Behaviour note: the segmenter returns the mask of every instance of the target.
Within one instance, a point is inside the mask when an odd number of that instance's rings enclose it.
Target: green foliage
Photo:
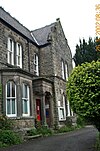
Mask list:
[[[21,139],[20,138],[17,134],[10,130],[0,130],[0,144],[1,148],[3,146],[8,146],[21,143]]]
[[[27,134],[30,136],[32,136],[40,134],[43,136],[48,136],[53,134],[52,130],[46,127],[42,126],[36,129],[31,129],[30,132],[29,130]]]
[[[97,138],[97,140],[95,146],[96,151],[100,151],[100,133],[99,131]]]
[[[81,65],[83,63],[88,62],[92,62],[93,60],[96,61],[98,60],[98,52],[96,50],[96,44],[95,39],[93,42],[92,38],[89,38],[88,42],[87,43],[85,39],[82,40],[84,41],[80,40],[80,44],[78,45],[77,43],[76,48],[76,52],[73,59],[74,59],[75,63],[76,66]]]
[[[57,133],[64,133],[69,132],[75,130],[75,127],[73,126],[63,126],[57,130]]]
[[[78,128],[83,127],[86,125],[86,120],[82,117],[78,116],[77,119],[76,124],[77,122],[77,127],[80,127]]]
[[[12,129],[14,125],[13,124],[12,120],[3,115],[0,115],[0,129],[6,129],[4,130],[8,129],[8,130]]]
[[[40,133],[38,134],[42,134],[44,136],[48,136],[53,134],[52,130],[51,129],[44,126],[43,126],[39,129],[36,130]]]
[[[82,65],[75,68],[74,69],[72,73],[69,78],[67,86],[67,92],[68,98],[70,102],[72,108],[74,112],[78,114],[78,115],[87,119],[93,123],[97,128],[100,131],[100,111],[100,63],[99,61],[95,62],[94,61],[90,63],[88,63],[82,64]]]
[[[36,130],[38,129],[32,129],[28,131],[27,132],[28,137],[29,136],[33,136],[38,134],[40,133]]]

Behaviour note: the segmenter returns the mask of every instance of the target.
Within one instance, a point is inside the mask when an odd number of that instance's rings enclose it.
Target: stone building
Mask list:
[[[3,114],[10,118],[16,122],[16,128],[22,128],[31,127],[35,126],[35,121],[38,120],[42,125],[46,125],[50,127],[60,126],[66,122],[67,117],[73,118],[73,112],[71,111],[69,103],[66,96],[66,83],[69,76],[72,70],[72,58],[71,51],[69,47],[66,39],[59,19],[55,22],[49,25],[39,29],[31,31],[26,28],[2,8],[0,6],[0,81],[2,88],[2,96],[0,99],[0,114]]]

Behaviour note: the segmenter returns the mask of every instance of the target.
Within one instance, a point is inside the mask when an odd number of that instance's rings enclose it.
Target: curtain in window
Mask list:
[[[16,116],[16,86],[13,81],[9,81],[8,83],[7,81],[6,88],[6,115],[11,117],[12,116]]]

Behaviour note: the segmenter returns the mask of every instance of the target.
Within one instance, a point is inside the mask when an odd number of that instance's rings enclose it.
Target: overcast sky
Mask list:
[[[56,21],[57,18],[60,18],[61,23],[66,37],[68,41],[70,47],[72,51],[73,56],[75,52],[75,47],[78,42],[79,44],[79,38],[81,39],[85,38],[87,40],[89,37],[90,35],[93,39],[96,35],[95,34],[95,13],[96,15],[95,8],[95,4],[99,4],[100,2],[100,0],[0,0],[0,5],[8,12],[20,22],[30,30],[33,30],[50,24]]]

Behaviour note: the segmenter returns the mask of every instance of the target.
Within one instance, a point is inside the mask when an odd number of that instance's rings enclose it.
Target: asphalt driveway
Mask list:
[[[22,144],[13,146],[8,148],[2,149],[0,149],[0,151],[95,151],[94,145],[95,145],[97,133],[97,130],[91,126],[89,126],[84,128],[73,132],[69,132],[65,134],[62,134],[54,136],[47,137],[41,138],[36,139],[25,142]]]

